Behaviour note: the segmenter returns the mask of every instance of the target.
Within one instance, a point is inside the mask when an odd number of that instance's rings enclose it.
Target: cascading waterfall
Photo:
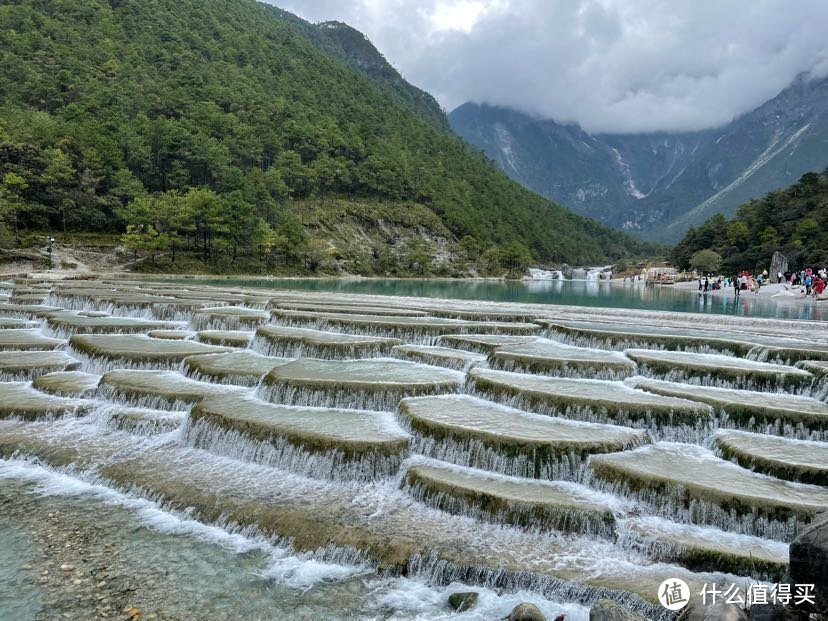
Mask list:
[[[526,374],[541,373],[556,377],[571,378],[584,378],[617,381],[625,379],[634,373],[634,369],[622,370],[615,368],[598,368],[598,366],[589,366],[581,364],[564,362],[554,368],[542,369],[532,363],[519,360],[501,359],[494,359],[490,356],[488,360],[489,366],[493,369]]]
[[[285,358],[300,358],[305,357],[309,358],[339,360],[344,359],[379,357],[388,355],[394,343],[383,344],[379,343],[372,344],[356,343],[339,343],[335,345],[325,344],[299,343],[295,341],[278,341],[255,334],[250,346],[252,350],[265,356]]]
[[[379,326],[368,324],[364,326],[355,327],[332,322],[322,319],[307,320],[290,317],[281,317],[274,315],[271,321],[274,325],[297,328],[308,328],[322,331],[337,332],[345,334],[358,334],[373,337],[396,338],[405,343],[421,345],[436,345],[442,332],[434,333],[433,331],[414,327],[386,326]]]
[[[610,413],[600,407],[573,405],[562,407],[548,404],[520,394],[498,393],[479,389],[473,381],[466,385],[466,394],[485,399],[489,399],[509,407],[537,413],[542,415],[569,419],[577,421],[625,426],[649,431],[655,439],[678,442],[698,443],[705,444],[719,427],[718,420],[714,418],[700,419],[692,423],[682,422],[652,411],[630,411],[620,408]]]
[[[89,412],[86,418],[90,423],[106,428],[122,431],[141,436],[148,436],[173,432],[182,428],[186,420],[186,412],[148,409],[144,408],[130,408],[110,403],[102,402]]]
[[[288,384],[270,384],[263,382],[256,388],[256,396],[261,399],[267,401],[297,406],[331,408],[350,408],[380,411],[394,411],[402,396],[399,391],[350,389],[346,387],[328,389],[303,386],[295,386]],[[438,387],[429,392],[434,395],[442,392]]]
[[[768,551],[791,540],[808,521],[807,511],[736,509],[714,498],[698,498],[679,483],[647,484],[620,476],[587,450],[538,448],[537,438],[514,433],[510,444],[480,439],[515,427],[512,411],[493,412],[503,420],[447,417],[429,429],[397,411],[401,399],[426,395],[470,395],[544,416],[648,431],[607,449],[589,449],[609,456],[633,454],[650,442],[675,442],[709,448],[713,459],[724,455],[711,440],[722,429],[746,430],[770,436],[825,441],[828,426],[784,417],[739,415],[716,405],[669,412],[656,406],[549,402],[528,391],[514,392],[474,378],[477,370],[491,367],[518,375],[537,373],[553,378],[585,378],[617,383],[632,373],[680,382],[691,391],[719,387],[773,391],[783,389],[828,400],[827,383],[816,377],[795,385],[747,374],[737,378],[695,376],[683,369],[657,370],[641,362],[627,370],[566,361],[540,370],[520,360],[475,357],[465,342],[458,351],[392,351],[393,344],[277,341],[256,335],[242,357],[202,368],[176,353],[148,358],[67,347],[56,351],[87,372],[115,375],[102,380],[90,398],[29,404],[21,416],[7,402],[22,403],[20,391],[0,389],[0,455],[26,454],[53,468],[76,468],[86,479],[132,499],[152,498],[172,512],[194,507],[192,516],[204,523],[280,545],[289,539],[309,562],[345,564],[385,577],[403,574],[439,587],[459,580],[488,590],[527,591],[549,598],[587,605],[608,596],[654,619],[669,616],[643,599],[663,575],[685,576],[689,581],[727,580],[720,572],[731,571],[758,579],[776,578],[774,559],[754,566],[710,553],[709,566],[695,566],[680,535],[700,536],[694,528],[717,528],[732,536],[751,536]],[[104,281],[84,292],[81,283],[44,291],[43,305],[174,323],[157,328],[253,329],[262,324],[311,328],[337,334],[400,339],[402,346],[444,346],[443,334],[539,335],[530,322],[536,311],[516,309],[514,320],[527,323],[525,329],[487,325],[508,320],[508,310],[477,309],[467,303],[406,303],[405,309],[439,307],[440,320],[413,315],[361,321],[358,314],[343,319],[260,312],[275,305],[239,290],[223,299],[216,289],[187,284],[186,296],[174,287],[117,286]],[[330,437],[312,440],[265,409],[254,402],[250,413],[275,430],[266,434],[228,405],[227,425],[197,412],[216,396],[239,402],[260,399],[268,405],[365,411],[400,424],[404,449],[364,448],[365,438],[327,412]],[[674,342],[574,333],[550,327],[543,332],[559,343],[614,352],[643,347],[655,352],[679,350],[788,365],[799,360],[761,345],[746,353],[677,337]],[[45,364],[50,352],[34,352],[43,365],[17,371],[0,365],[0,382],[29,380],[57,369]],[[307,376],[279,372],[283,358],[320,358]],[[82,329],[38,318],[41,334],[67,339]],[[393,379],[370,377],[392,361],[418,361]],[[42,310],[23,306],[0,309],[0,317],[40,318]],[[657,538],[641,535],[650,518],[672,523]],[[133,330],[101,324],[81,330],[118,335]],[[117,370],[155,371],[157,391],[149,374],[134,382]],[[658,320],[687,324],[698,319],[662,313]],[[52,396],[45,389],[25,384],[34,401]],[[634,326],[653,314],[636,310],[628,321]],[[41,292],[18,291],[19,302],[32,302]],[[376,366],[344,378],[368,358]],[[481,342],[477,347],[487,356],[499,345]],[[596,283],[600,274],[592,269],[582,277]],[[682,566],[713,574],[692,574]],[[208,307],[224,311],[198,313]],[[770,333],[774,322],[761,324]]]
[[[393,477],[398,472],[404,456],[383,454],[378,452],[369,453],[354,457],[340,450],[333,449],[323,452],[310,452],[295,445],[285,438],[271,437],[264,441],[255,440],[235,430],[218,427],[203,419],[194,423],[188,418],[182,430],[182,440],[186,445],[247,462],[259,464],[315,478],[343,481],[363,481]]]
[[[731,345],[716,346],[708,344],[700,344],[691,339],[677,338],[670,340],[660,338],[624,336],[625,337],[593,335],[586,333],[572,332],[559,329],[552,326],[544,331],[543,336],[567,345],[593,349],[601,349],[622,352],[631,349],[646,349],[658,351],[681,351],[689,353],[729,355],[735,355]]]
[[[161,410],[174,412],[181,411],[188,411],[192,405],[192,401],[179,398],[170,398],[163,395],[151,395],[134,392],[129,389],[110,384],[100,384],[96,391],[96,397],[100,399],[146,410]]]
[[[414,429],[405,423],[404,419],[400,419],[401,425],[412,432],[411,453],[424,455],[434,459],[462,466],[470,467],[511,476],[547,480],[559,480],[581,482],[587,478],[586,457],[573,451],[552,455],[539,455],[534,452],[523,454],[514,453],[506,454],[490,447],[478,440],[471,438],[461,441],[448,438],[437,439],[417,434]]]

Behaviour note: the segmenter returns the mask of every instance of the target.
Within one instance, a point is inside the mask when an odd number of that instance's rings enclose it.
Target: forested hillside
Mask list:
[[[828,266],[828,168],[820,174],[807,173],[795,184],[784,190],[771,192],[761,199],[752,201],[741,206],[733,219],[729,220],[720,215],[715,216],[697,228],[691,228],[673,251],[673,260],[679,267],[689,267],[695,254],[710,249],[722,257],[722,269],[726,271],[769,269],[772,254],[779,249],[788,259],[792,269],[810,267],[819,269]]]
[[[451,131],[447,116],[433,96],[407,82],[373,45],[364,34],[342,22],[332,21],[315,24],[306,21],[289,12],[267,4],[268,9],[309,38],[316,47],[328,55],[344,62],[351,68],[369,78],[374,84],[398,103],[412,111],[440,129]]]
[[[573,214],[518,186],[456,138],[436,128],[340,59],[327,55],[294,25],[269,7],[250,0],[29,0],[5,2],[0,7],[0,175],[5,245],[31,231],[49,232],[74,231],[126,233],[125,241],[138,251],[174,258],[177,250],[196,251],[206,265],[229,270],[237,260],[297,262],[315,242],[313,265],[331,257],[347,264],[349,247],[363,252],[355,271],[383,272],[383,246],[405,248],[411,267],[423,273],[440,252],[514,266],[530,261],[590,263],[651,250],[648,246]],[[365,240],[336,238],[339,230],[351,229]],[[349,226],[336,226],[338,216]]]

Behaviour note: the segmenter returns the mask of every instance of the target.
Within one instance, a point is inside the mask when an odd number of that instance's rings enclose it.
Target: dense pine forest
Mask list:
[[[801,269],[807,267],[820,268],[828,266],[828,169],[820,173],[806,173],[798,182],[786,189],[768,193],[764,198],[752,201],[741,206],[732,220],[718,214],[697,228],[690,229],[673,251],[673,260],[679,267],[688,268],[693,264],[693,257],[711,259],[725,271],[734,272],[740,270],[760,271],[770,268],[771,255],[779,249],[788,259],[792,269]],[[706,249],[716,254],[696,255]]]
[[[491,162],[442,129],[429,99],[419,99],[394,80],[372,81],[370,71],[354,71],[345,53],[324,53],[334,43],[315,41],[296,24],[302,21],[250,0],[24,0],[0,5],[0,247],[25,244],[39,234],[109,233],[151,263],[178,270],[186,257],[210,271],[267,270],[278,264],[314,271],[335,265],[355,273],[432,273],[443,262],[466,262],[485,274],[538,262],[595,263],[653,251],[650,246],[571,213],[518,186],[496,171]],[[340,48],[355,38],[350,30],[335,40]]]

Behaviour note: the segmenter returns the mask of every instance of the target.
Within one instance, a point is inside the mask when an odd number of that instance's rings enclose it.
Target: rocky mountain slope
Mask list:
[[[720,128],[694,132],[627,135],[590,134],[576,125],[563,125],[551,120],[539,120],[515,111],[468,103],[450,113],[450,122],[457,133],[492,158],[513,179],[551,199],[616,228],[638,231],[649,238],[675,242],[689,227],[702,222],[718,212],[731,216],[739,205],[770,190],[792,184],[805,172],[822,169],[828,162],[828,79],[812,80],[801,77],[772,100]]]

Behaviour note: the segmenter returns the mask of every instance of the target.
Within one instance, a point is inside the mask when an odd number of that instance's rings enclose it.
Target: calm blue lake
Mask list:
[[[277,279],[228,277],[198,281],[217,285],[317,291],[440,298],[464,299],[541,304],[556,304],[703,313],[793,319],[828,320],[828,302],[809,301],[805,303],[786,300],[780,301],[754,296],[748,293],[736,299],[730,289],[701,296],[696,292],[671,286],[647,287],[642,283],[626,284],[595,281],[488,281],[377,279],[353,280],[329,279]]]

